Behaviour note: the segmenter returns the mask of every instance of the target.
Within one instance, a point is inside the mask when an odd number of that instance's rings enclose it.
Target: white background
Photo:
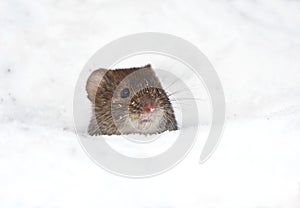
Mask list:
[[[300,208],[300,81],[300,2],[295,0],[269,0],[251,1],[231,0],[141,1],[133,0],[81,1],[67,0],[63,1],[53,0],[30,1],[20,0],[1,0],[0,6],[0,207],[107,207],[150,208],[154,207],[169,208],[185,207],[194,208],[204,207],[233,208]],[[75,85],[81,69],[93,53],[105,44],[115,39],[129,34],[149,31],[164,32],[176,35],[190,41],[203,51],[212,63],[220,77],[224,88],[227,106],[227,123],[222,140],[215,154],[203,165],[197,165],[201,148],[197,143],[185,160],[169,172],[154,178],[139,180],[121,178],[108,173],[94,164],[85,154],[78,143],[73,124],[72,102]]]

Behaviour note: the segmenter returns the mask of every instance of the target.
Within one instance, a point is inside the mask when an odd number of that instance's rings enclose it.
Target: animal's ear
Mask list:
[[[96,96],[97,90],[101,81],[105,74],[108,70],[104,69],[99,69],[97,70],[92,72],[92,73],[89,77],[86,84],[86,90],[88,94],[88,99],[93,103],[95,102],[95,98]]]
[[[140,68],[142,69],[149,74],[156,77],[156,74],[151,65],[152,64],[148,64],[143,67]]]
[[[152,70],[152,68],[151,64],[149,64],[142,66],[138,67],[134,67],[131,69],[139,70],[143,70],[148,69]],[[130,68],[129,67],[129,69],[130,69]]]
[[[140,70],[142,70],[148,73],[151,72],[149,73],[154,73],[155,74],[153,69],[151,65],[152,64],[149,64],[145,65],[141,67],[137,68]]]
[[[140,68],[145,68],[152,69],[152,68],[151,64],[148,64],[143,67]]]

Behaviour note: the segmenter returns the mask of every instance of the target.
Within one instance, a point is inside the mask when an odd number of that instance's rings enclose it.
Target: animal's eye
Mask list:
[[[121,98],[125,98],[129,97],[130,93],[129,89],[128,88],[124,88],[121,92],[120,94]]]

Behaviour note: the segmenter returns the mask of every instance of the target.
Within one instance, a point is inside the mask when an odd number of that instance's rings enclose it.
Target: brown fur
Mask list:
[[[143,67],[111,70],[101,69],[94,71],[90,76],[87,82],[86,89],[88,93],[88,99],[92,102],[93,114],[89,125],[88,132],[91,135],[104,135],[137,133],[146,134],[159,133],[168,130],[177,130],[177,124],[172,106],[166,93],[162,88],[162,87],[150,64]],[[163,116],[155,130],[148,131],[144,129],[134,128],[130,127],[127,118],[137,122],[139,120],[144,112],[144,106],[149,102],[153,102],[157,108],[163,110]],[[120,93],[124,88],[128,88],[130,93],[130,97],[124,98],[120,97]]]

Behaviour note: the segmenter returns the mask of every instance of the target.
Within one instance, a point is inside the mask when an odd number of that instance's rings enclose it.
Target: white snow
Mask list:
[[[88,1],[70,0],[61,1],[53,0],[32,1],[14,0],[2,0],[0,6],[0,207],[10,208],[15,207],[100,207],[113,208],[117,207],[140,208],[160,207],[165,208],[198,207],[239,208],[300,208],[300,69],[300,2],[295,0],[270,0],[250,1],[228,0],[147,1],[127,0]],[[198,141],[184,161],[168,172],[152,178],[135,180],[120,177],[110,174],[93,163],[83,151],[77,139],[73,124],[72,104],[75,85],[82,68],[93,53],[105,44],[115,39],[129,34],[148,31],[164,32],[176,35],[190,41],[202,50],[211,61],[219,75],[224,88],[227,106],[227,123],[221,142],[213,156],[203,165],[198,164],[203,141]],[[205,126],[201,135],[205,135],[207,130]]]

